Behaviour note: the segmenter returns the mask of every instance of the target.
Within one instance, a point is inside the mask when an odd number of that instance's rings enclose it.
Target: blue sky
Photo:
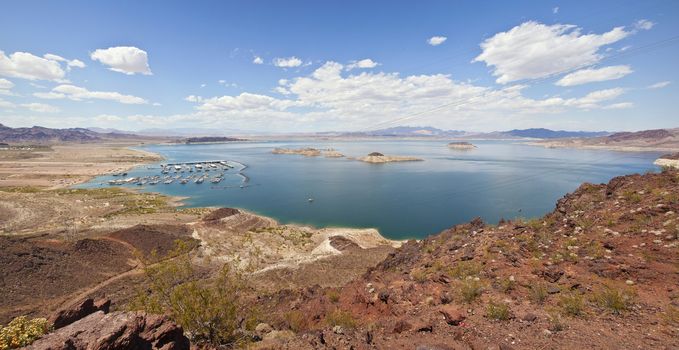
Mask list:
[[[345,130],[365,130],[400,125],[429,125],[447,129],[486,131],[534,127],[577,130],[631,130],[679,126],[677,88],[679,73],[679,3],[675,1],[612,1],[582,2],[544,1],[404,2],[301,1],[281,2],[247,1],[193,1],[189,2],[147,1],[94,2],[90,1],[5,1],[0,19],[0,123],[12,126],[97,127],[137,130],[148,128],[205,128],[275,132]],[[655,47],[651,46],[670,38],[675,40]]]

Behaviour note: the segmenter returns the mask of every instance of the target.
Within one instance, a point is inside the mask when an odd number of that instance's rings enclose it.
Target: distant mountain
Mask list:
[[[612,133],[604,131],[598,132],[576,131],[553,130],[542,128],[521,129],[516,129],[503,132],[501,133],[517,137],[530,138],[550,139],[559,138],[572,138],[577,137],[581,138],[598,137],[610,135]]]
[[[370,131],[364,133],[370,136],[391,136],[404,137],[409,136],[413,137],[422,136],[457,136],[464,135],[465,131],[449,130],[444,130],[432,127],[421,127],[400,126],[383,129]]]
[[[631,150],[636,151],[641,150],[664,151],[679,152],[679,128],[673,129],[658,129],[633,132],[620,132],[601,137],[579,138],[566,138],[550,140],[543,140],[537,143],[549,147],[598,148],[620,150]]]
[[[36,143],[59,142],[89,142],[108,139],[136,138],[137,136],[128,134],[118,133],[101,133],[83,128],[55,129],[37,126],[18,128],[12,128],[0,124],[0,142],[13,143],[33,142]]]

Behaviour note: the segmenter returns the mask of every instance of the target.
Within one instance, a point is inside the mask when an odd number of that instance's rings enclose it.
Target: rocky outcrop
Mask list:
[[[95,301],[93,299],[89,298],[74,306],[61,310],[51,317],[50,321],[53,325],[54,329],[58,329],[68,325],[81,319],[95,312],[100,311],[108,314],[111,302],[112,301],[105,299]]]
[[[679,168],[679,152],[676,153],[664,155],[658,158],[654,163],[656,165],[663,167],[670,167]]]
[[[148,314],[140,312],[115,312],[106,314],[102,311],[98,311],[84,318],[45,336],[35,342],[27,348],[36,350],[49,349],[86,349],[90,350],[109,349],[157,349],[172,350],[189,349],[190,343],[183,333],[183,329],[165,316]]]

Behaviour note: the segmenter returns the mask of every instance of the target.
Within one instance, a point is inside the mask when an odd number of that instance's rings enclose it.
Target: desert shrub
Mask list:
[[[340,295],[338,291],[334,290],[330,290],[325,294],[332,303],[336,303],[339,301],[340,297]]]
[[[479,274],[481,270],[481,266],[477,263],[470,260],[466,261],[460,261],[454,264],[452,268],[450,269],[449,274],[453,277],[460,279],[466,279],[467,277],[471,277],[475,276]]]
[[[494,301],[490,301],[487,307],[487,317],[494,320],[499,320],[504,321],[509,319],[511,315],[510,310],[508,305],[504,303],[497,303]]]
[[[598,305],[609,310],[615,314],[619,314],[630,309],[633,303],[635,296],[630,290],[624,289],[618,289],[608,286],[606,286],[595,294],[594,298]]]
[[[243,296],[247,291],[248,287],[242,275],[227,264],[220,270],[217,277],[209,280],[200,279],[190,256],[190,249],[185,243],[179,242],[177,248],[168,255],[172,257],[159,262],[146,265],[144,269],[147,280],[144,288],[130,305],[131,310],[142,310],[152,313],[165,313],[184,328],[192,342],[200,344],[235,346],[245,344],[248,340],[245,330],[254,326],[254,312],[246,306]]]
[[[42,336],[50,331],[53,326],[44,318],[29,319],[24,316],[20,316],[16,318],[14,318],[6,327],[0,326],[0,350],[13,349],[29,345]]]
[[[641,202],[641,195],[635,191],[630,190],[628,191],[623,192],[623,198],[628,201],[633,203],[637,203]]]
[[[565,321],[563,319],[561,315],[557,312],[550,312],[548,315],[548,321],[549,325],[548,329],[553,332],[558,332],[563,331],[566,327]]]
[[[538,283],[540,282],[530,285],[529,294],[529,299],[538,304],[544,304],[548,297],[548,293],[547,288],[544,283]]]
[[[297,333],[308,329],[308,323],[306,318],[302,312],[297,310],[292,311],[288,312],[283,316],[286,322],[291,330]]]
[[[575,292],[571,292],[562,296],[559,301],[559,305],[563,313],[570,316],[579,316],[583,315],[584,309],[584,304],[583,297],[579,294]]]
[[[421,269],[413,269],[410,274],[413,280],[419,283],[424,283],[427,279],[427,274],[425,270]]]
[[[483,291],[483,286],[481,282],[475,279],[470,278],[463,281],[459,283],[459,294],[462,300],[467,303],[471,303],[481,296]]]
[[[516,288],[516,282],[513,277],[514,276],[511,276],[507,278],[502,278],[499,283],[500,290],[504,292],[504,293],[508,293]]]
[[[327,324],[332,327],[336,326],[340,326],[348,329],[355,328],[356,322],[351,314],[351,313],[337,309],[335,309],[326,315],[325,319]]]

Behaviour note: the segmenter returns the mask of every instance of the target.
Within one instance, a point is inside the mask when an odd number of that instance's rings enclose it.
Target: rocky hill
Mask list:
[[[667,151],[674,152],[679,151],[679,127],[672,129],[661,129],[647,130],[635,132],[621,132],[602,137],[584,138],[562,139],[543,141],[536,144],[548,147],[565,147],[620,150],[631,151],[642,151],[646,150],[657,151]]]
[[[82,128],[57,129],[35,126],[28,128],[12,128],[0,124],[0,142],[9,143],[28,143],[71,142],[89,142],[114,139],[130,139],[139,138],[138,136],[129,134],[111,133],[101,133]]]

